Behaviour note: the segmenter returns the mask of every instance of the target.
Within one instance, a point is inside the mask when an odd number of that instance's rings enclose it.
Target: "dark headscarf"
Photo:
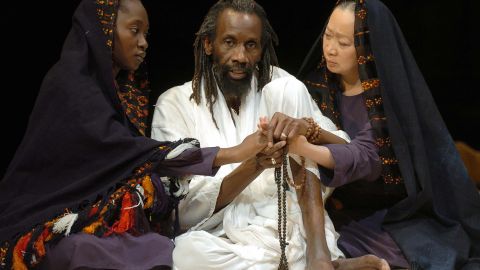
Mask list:
[[[120,184],[147,171],[155,170],[156,166],[177,143],[159,142],[143,136],[146,125],[146,107],[148,103],[148,83],[142,68],[136,74],[124,72],[115,79],[113,75],[112,48],[112,37],[119,1],[83,0],[73,15],[72,27],[65,41],[60,60],[53,66],[44,79],[23,140],[9,166],[4,178],[0,183],[0,245],[5,242],[16,243],[19,237],[63,213],[65,209],[75,212],[91,208],[93,203],[113,194]],[[85,211],[90,218],[94,213],[98,215],[103,205],[96,205],[96,211]],[[40,229],[33,232],[35,237],[39,237]],[[5,258],[2,253],[7,249],[1,248],[0,258]],[[132,205],[136,203],[136,197],[131,200]],[[33,246],[33,237],[28,245]]]
[[[382,179],[385,186],[389,184],[385,177],[385,168],[394,175],[398,167],[400,184],[405,186],[408,196],[391,207],[384,221],[384,228],[393,236],[414,269],[478,269],[480,265],[480,197],[468,175],[432,97],[429,89],[414,59],[395,19],[388,8],[378,0],[357,0],[355,11],[355,42],[364,97],[370,121],[375,131],[384,169]],[[302,66],[298,76],[305,80],[310,92],[324,113],[338,123],[339,116],[336,101],[339,89],[332,74],[326,70],[322,56],[322,33],[312,48]]]

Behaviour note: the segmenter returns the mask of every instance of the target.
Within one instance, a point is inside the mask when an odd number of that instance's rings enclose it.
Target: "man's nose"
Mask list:
[[[246,53],[245,47],[243,46],[238,46],[234,49],[231,60],[234,62],[242,63],[246,63],[248,60]]]

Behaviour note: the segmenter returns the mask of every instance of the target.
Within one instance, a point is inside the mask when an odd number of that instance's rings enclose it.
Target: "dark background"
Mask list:
[[[480,126],[480,105],[477,99],[480,57],[478,44],[475,40],[479,37],[478,4],[477,0],[441,1],[384,0],[398,21],[454,140],[464,141],[476,149],[480,149],[477,131]],[[80,0],[62,0],[58,1],[6,1],[0,20],[2,27],[1,42],[3,46],[1,98],[2,103],[1,110],[4,126],[2,130],[2,164],[0,168],[0,176],[2,176],[22,138],[42,80],[47,71],[59,58],[63,42],[71,26],[71,17]],[[173,86],[190,80],[193,73],[193,47],[194,35],[208,9],[215,1],[174,1],[144,0],[150,19],[150,28],[148,64],[152,88],[152,104],[161,92]],[[320,31],[335,1],[276,1],[257,0],[267,11],[270,22],[280,38],[280,43],[277,52],[281,67],[294,74]]]

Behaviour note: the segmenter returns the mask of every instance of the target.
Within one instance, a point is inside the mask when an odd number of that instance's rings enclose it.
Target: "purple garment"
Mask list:
[[[363,129],[354,137],[348,134],[353,138],[349,144],[331,144],[325,145],[330,151],[335,161],[334,173],[332,178],[324,177],[322,181],[326,186],[335,187],[342,186],[356,180],[361,179],[368,181],[374,181],[380,176],[381,170],[381,165],[373,135],[373,130],[369,121],[363,124]]]
[[[187,149],[180,154],[176,157],[172,159],[167,160],[165,159],[159,162],[158,166],[155,168],[155,172],[162,176],[168,175],[169,176],[200,175],[204,175],[211,176],[215,175],[219,168],[213,166],[214,161],[219,150],[219,147],[207,147],[203,148],[193,148]]]
[[[378,211],[372,209],[375,204],[381,204],[375,200],[375,195],[383,192],[373,182],[379,178],[381,171],[381,164],[375,143],[373,130],[370,124],[362,95],[341,96],[339,105],[343,128],[352,139],[350,143],[345,145],[331,144],[326,146],[330,151],[335,161],[335,166],[332,177],[322,172],[322,182],[328,186],[339,187],[334,193],[334,197],[340,198],[346,209],[329,211],[333,221],[340,235],[338,246],[348,257],[357,257],[369,254],[373,254],[388,261],[391,266],[408,268],[409,265],[400,249],[388,233],[383,230],[381,226],[387,210],[383,209]],[[342,198],[348,198],[349,204]],[[368,200],[369,196],[373,200]]]
[[[165,189],[159,176],[162,175],[176,176],[195,175],[203,175],[212,176],[216,174],[219,168],[220,167],[213,167],[214,161],[219,150],[219,147],[207,147],[205,148],[191,148],[186,150],[174,159],[161,161],[157,168],[158,174],[154,172],[151,176],[151,180],[155,188],[157,196],[156,196],[154,205],[152,211],[154,213],[165,213],[170,211],[169,207],[173,207],[170,202],[171,198],[167,197]],[[189,165],[183,166],[176,166],[177,162],[183,164],[187,163]],[[191,159],[196,159],[196,162],[195,162]],[[197,162],[200,158],[201,162]]]
[[[47,245],[46,256],[39,269],[137,269],[156,269],[163,266],[172,267],[172,253],[174,245],[171,239],[156,233],[148,233],[138,236],[133,236],[127,233],[120,235],[114,235],[104,238],[82,233],[77,233],[64,238],[56,245]],[[219,168],[213,168],[213,163],[218,152],[218,147],[187,149],[178,156],[170,160],[161,161],[155,170],[162,174],[177,175],[193,174],[204,175],[215,175]],[[152,177],[157,193],[155,212],[165,211],[166,199],[162,184],[156,182],[158,178]],[[158,192],[160,186],[162,192]]]
[[[380,227],[387,212],[386,209],[377,212],[363,219],[357,221],[353,219],[346,225],[342,226],[339,231],[340,236],[337,243],[341,250],[349,257],[358,257],[369,254],[373,254],[384,259],[393,267],[409,268],[409,265],[402,252],[398,246],[389,234]]]
[[[113,235],[108,237],[102,238],[92,235],[81,233],[77,233],[64,238],[56,245],[52,246],[46,245],[47,255],[38,269],[57,269],[61,270],[80,269],[133,269],[143,270],[163,266],[172,267],[172,253],[174,246],[173,240],[155,233],[149,233],[139,236],[133,236],[127,233],[120,235]]]
[[[333,187],[338,187],[359,179],[370,181],[376,180],[380,176],[381,170],[381,165],[377,146],[375,145],[374,132],[369,121],[362,95],[354,96],[342,96],[340,100],[340,111],[343,128],[352,140],[349,144],[331,144],[325,145],[330,151],[335,161],[335,166],[332,178],[326,177],[322,181],[325,185]]]

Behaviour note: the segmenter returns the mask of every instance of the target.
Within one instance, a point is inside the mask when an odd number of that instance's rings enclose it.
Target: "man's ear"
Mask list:
[[[213,51],[213,44],[210,40],[209,37],[205,37],[203,40],[205,53],[207,55],[212,55]]]

